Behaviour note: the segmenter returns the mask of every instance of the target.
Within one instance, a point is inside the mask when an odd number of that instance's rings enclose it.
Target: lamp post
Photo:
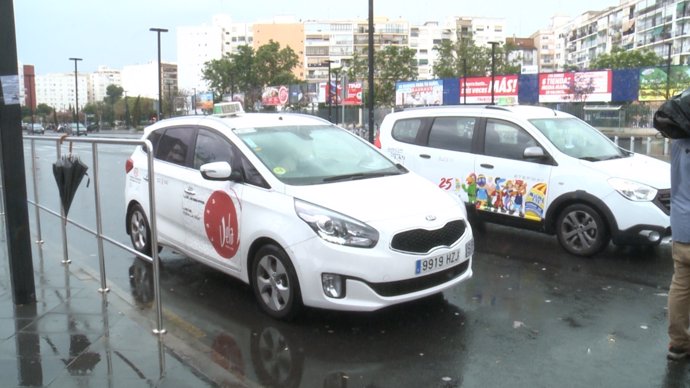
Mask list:
[[[124,91],[124,95],[125,111],[125,119],[126,129],[129,130],[130,126],[129,118],[128,103],[127,95],[127,91]]]
[[[194,108],[194,114],[197,115],[196,101],[196,97],[197,91],[196,93],[196,88],[193,88],[194,94],[192,100],[192,101]]]
[[[158,69],[158,98],[157,121],[159,121],[161,117],[162,95],[162,88],[161,81],[162,77],[161,72],[161,51],[160,36],[161,32],[168,32],[168,29],[158,28],[150,28],[149,30],[157,33],[158,63],[157,61]]]
[[[491,91],[491,104],[493,105],[494,103],[495,91],[494,91],[495,71],[495,46],[500,43],[496,42],[492,42],[494,41],[488,43],[492,44],[491,45],[491,83],[490,87]]]
[[[667,53],[667,62],[666,67],[667,67],[666,71],[667,75],[666,90],[666,99],[668,100],[670,96],[670,89],[671,67],[671,54],[672,44],[673,43],[669,42],[665,44],[668,48]]]
[[[336,111],[335,118],[335,123],[337,126],[338,122],[338,94],[339,76],[340,70],[334,70],[335,76],[335,91],[334,89],[333,94],[335,101],[335,113]]]
[[[332,121],[332,100],[331,79],[331,66],[332,60],[328,59],[326,62],[328,66],[328,85],[327,83],[328,106],[329,110],[328,111],[328,118],[331,123]]]
[[[78,113],[79,109],[78,102],[79,101],[78,96],[78,79],[77,62],[82,60],[82,58],[69,58],[69,60],[74,61],[74,67],[75,89],[75,115],[76,127],[76,131],[77,137],[79,134],[79,118]]]

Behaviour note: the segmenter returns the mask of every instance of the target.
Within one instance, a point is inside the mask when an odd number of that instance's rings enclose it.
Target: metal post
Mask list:
[[[369,128],[368,139],[372,145],[374,142],[374,96],[375,98],[374,89],[374,52],[374,5],[373,7],[374,0],[369,0],[368,3],[368,89],[368,99],[367,103],[368,109],[368,124]]]
[[[630,141],[630,151],[633,152],[635,151],[635,137],[633,136],[631,136]]]
[[[335,99],[335,113],[336,111],[335,120],[335,124],[338,125],[338,87],[339,79],[338,81],[339,71],[335,73],[335,89],[333,94]]]
[[[646,155],[650,155],[651,153],[651,147],[652,141],[651,143],[652,138],[651,137],[647,137],[646,140]]]
[[[671,55],[672,43],[670,42],[666,44],[668,48],[667,57],[667,66],[666,72],[667,76],[666,89],[666,99],[668,100],[670,96],[670,92],[671,64]]]
[[[329,122],[332,122],[332,100],[331,79],[331,65],[332,61],[330,59],[326,61],[328,66],[328,82],[327,87],[328,109],[328,118]]]
[[[149,30],[157,33],[158,58],[158,95],[159,97],[157,113],[157,121],[159,121],[161,117],[161,112],[162,114],[161,108],[163,100],[162,97],[162,89],[161,58],[161,47],[160,40],[161,40],[160,36],[161,32],[168,32],[168,29],[156,28],[150,28]]]
[[[495,76],[495,48],[498,43],[499,42],[489,42],[491,45],[491,83],[490,87],[491,91],[491,104],[493,105],[495,102],[495,92],[494,88]]]
[[[160,260],[158,250],[156,206],[155,201],[154,166],[152,152],[153,154],[153,148],[152,144],[149,140],[145,140],[145,147],[147,151],[148,169],[149,203],[149,207],[151,235],[151,252],[153,263],[154,297],[156,301],[157,327],[153,331],[154,334],[162,335],[167,331],[163,328],[162,305],[160,291]]]
[[[77,125],[76,129],[77,133],[77,137],[79,134],[79,113],[78,85],[78,81],[77,62],[82,60],[82,58],[70,58],[68,59],[74,61],[74,66],[75,88],[75,120]]]
[[[101,287],[97,290],[103,294],[110,291],[106,283],[105,258],[104,259],[102,220],[99,185],[98,162],[98,144],[94,142],[92,145],[92,152],[94,188],[95,203],[96,221],[97,241],[99,257],[99,263]]]
[[[31,138],[31,150],[32,172],[32,176],[34,196],[34,201],[38,206],[39,202],[39,198],[37,180],[36,158],[35,144],[35,140]],[[43,244],[41,229],[39,207],[35,205],[35,212],[37,232],[37,244]]]

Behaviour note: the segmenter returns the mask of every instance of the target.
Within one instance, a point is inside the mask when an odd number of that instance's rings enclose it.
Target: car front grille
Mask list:
[[[670,215],[671,201],[670,189],[664,189],[658,191],[653,203],[662,210],[665,214]]]
[[[391,248],[397,251],[416,254],[424,254],[429,252],[438,247],[450,247],[463,236],[466,230],[466,223],[462,220],[455,220],[448,223],[441,228],[436,230],[418,229],[410,230],[396,234],[391,241]]]
[[[466,272],[469,267],[470,260],[465,260],[463,263],[439,272],[420,277],[393,282],[377,283],[368,283],[366,284],[378,294],[385,297],[390,297],[407,294],[430,288],[447,282],[460,276]]]

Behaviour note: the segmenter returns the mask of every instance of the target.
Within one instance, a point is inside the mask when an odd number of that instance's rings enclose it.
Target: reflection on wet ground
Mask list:
[[[689,362],[666,363],[665,300],[672,270],[669,245],[643,250],[611,247],[596,258],[580,258],[564,254],[553,237],[494,226],[476,232],[477,248],[474,263],[474,278],[467,283],[431,298],[370,313],[348,313],[309,309],[294,322],[285,323],[268,318],[256,306],[250,288],[236,280],[168,250],[161,251],[161,295],[166,335],[154,336],[155,308],[151,265],[120,252],[108,251],[108,276],[111,293],[100,295],[97,260],[74,249],[74,263],[66,267],[57,258],[34,255],[38,303],[34,306],[12,305],[7,264],[0,269],[0,371],[7,386],[62,386],[283,387],[552,387],[556,386],[667,387],[690,386]],[[48,243],[50,256],[61,251]]]

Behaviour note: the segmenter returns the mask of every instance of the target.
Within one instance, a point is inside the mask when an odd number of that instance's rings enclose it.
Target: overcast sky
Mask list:
[[[95,71],[100,64],[117,69],[130,64],[141,64],[157,60],[157,46],[156,33],[148,31],[150,27],[165,28],[170,32],[161,34],[162,61],[176,62],[176,27],[210,24],[214,14],[228,14],[234,22],[254,22],[268,20],[275,16],[293,16],[298,20],[368,18],[368,0],[321,0],[186,0],[14,0],[14,7],[18,57],[21,64],[33,64],[37,74],[74,71],[74,63],[67,58],[78,57],[83,59],[78,65],[80,71]],[[551,17],[557,14],[574,17],[590,10],[600,10],[619,4],[621,0],[374,0],[374,15],[392,18],[402,17],[418,25],[426,21],[442,21],[449,16],[497,17],[506,19],[506,33],[510,36],[527,37],[538,29],[548,26]]]

